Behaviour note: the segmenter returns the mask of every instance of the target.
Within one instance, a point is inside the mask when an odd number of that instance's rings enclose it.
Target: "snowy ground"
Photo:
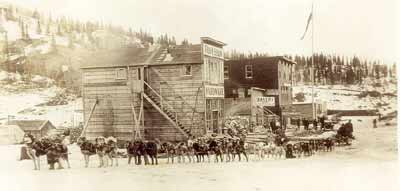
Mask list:
[[[42,87],[38,87],[38,85],[33,82],[29,84],[26,84],[19,80],[17,75],[15,83],[8,84],[0,79],[0,123],[6,123],[8,119],[38,119],[49,120],[57,127],[61,126],[66,127],[76,126],[83,121],[82,110],[82,99],[77,99],[69,101],[67,105],[48,106],[44,105],[39,105],[47,102],[58,94],[62,93],[64,90],[53,85]],[[4,71],[0,71],[0,78],[5,75]],[[35,79],[39,81],[41,77],[37,76]]]
[[[362,110],[379,109],[379,112],[383,114],[389,113],[395,111],[397,108],[397,97],[384,95],[380,98],[368,96],[367,97],[359,98],[358,96],[361,92],[366,91],[377,91],[383,94],[385,93],[389,93],[397,95],[397,84],[392,82],[397,80],[393,78],[391,83],[389,79],[374,80],[372,79],[366,79],[364,83],[360,85],[335,85],[315,86],[314,91],[315,99],[318,101],[326,101],[328,109],[337,110]],[[306,98],[305,102],[311,102],[312,96],[312,86],[294,86],[293,89],[293,96],[300,92],[304,93]],[[382,86],[380,87],[374,87],[373,84],[379,82]],[[389,105],[383,106],[378,105],[384,103]]]
[[[354,119],[356,141],[349,147],[337,147],[333,153],[320,153],[308,158],[288,160],[284,159],[257,161],[253,155],[250,162],[239,162],[218,164],[214,163],[180,164],[167,164],[163,158],[159,166],[128,166],[126,159],[121,159],[119,167],[97,169],[96,159],[89,169],[83,168],[82,158],[76,145],[70,146],[71,153],[72,169],[50,171],[44,168],[40,171],[33,171],[31,161],[17,161],[16,159],[19,155],[19,146],[0,146],[0,152],[3,157],[0,166],[0,185],[7,190],[56,190],[60,191],[67,190],[162,190],[257,190],[330,190],[334,191],[339,190],[399,190],[399,166],[396,160],[397,156],[396,126],[381,126],[375,130],[371,126],[371,118],[365,117],[360,120]],[[47,167],[43,159],[42,167]]]

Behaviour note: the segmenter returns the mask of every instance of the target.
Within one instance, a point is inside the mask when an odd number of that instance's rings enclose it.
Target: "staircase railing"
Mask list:
[[[257,107],[257,109],[262,111],[263,113],[268,115],[272,115],[276,117],[278,116],[278,115],[274,113],[270,110],[265,107]]]
[[[164,101],[164,98],[155,90],[150,86],[147,82],[143,81],[145,86],[150,90],[152,91],[150,92],[154,94],[152,95],[156,95],[159,100],[160,104],[160,108],[163,110],[167,110],[169,112],[173,112],[173,113],[175,116],[175,122],[178,122],[178,117],[177,113],[174,108],[174,107],[170,105],[167,101]]]
[[[184,104],[184,105],[189,106],[192,111],[195,112],[196,112],[196,108],[191,106],[190,105],[186,100],[184,97],[179,94],[175,92],[175,88],[173,88],[170,84],[165,81],[166,82],[162,84],[166,84],[168,86],[169,90],[172,90],[173,91],[175,96],[179,97],[180,99]],[[158,76],[160,78],[163,80],[164,80],[163,77],[162,78],[158,71],[153,68],[151,68]]]

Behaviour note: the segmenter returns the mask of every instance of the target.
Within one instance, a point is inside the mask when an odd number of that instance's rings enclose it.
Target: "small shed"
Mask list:
[[[24,132],[19,126],[15,125],[0,125],[0,145],[4,145],[15,144],[21,143],[23,140]]]
[[[48,120],[15,120],[10,122],[11,125],[16,125],[20,127],[25,133],[31,134],[36,138],[40,138],[50,134],[50,133],[56,129],[56,127]]]

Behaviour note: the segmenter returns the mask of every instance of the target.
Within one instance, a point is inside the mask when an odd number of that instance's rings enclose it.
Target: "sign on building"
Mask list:
[[[275,97],[256,97],[256,105],[259,106],[275,106]]]
[[[206,85],[205,88],[205,97],[208,98],[224,98],[224,87],[222,86],[212,86]]]
[[[223,49],[218,47],[207,44],[204,44],[203,48],[204,47],[203,51],[205,56],[208,56],[217,58],[224,59],[224,54]]]

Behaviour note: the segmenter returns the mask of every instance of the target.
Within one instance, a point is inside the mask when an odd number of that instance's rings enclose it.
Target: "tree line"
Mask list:
[[[394,77],[396,74],[396,63],[383,63],[382,61],[365,59],[355,56],[352,57],[333,54],[319,53],[314,53],[314,67],[312,67],[312,61],[311,56],[297,55],[283,55],[292,61],[296,62],[294,76],[296,82],[306,84],[312,83],[312,68],[314,68],[314,83],[319,84],[353,84],[362,83],[365,78],[369,77],[379,79],[385,77]],[[236,50],[225,52],[225,58],[234,60],[241,59],[247,59],[273,56],[268,53],[253,52],[245,53]]]

